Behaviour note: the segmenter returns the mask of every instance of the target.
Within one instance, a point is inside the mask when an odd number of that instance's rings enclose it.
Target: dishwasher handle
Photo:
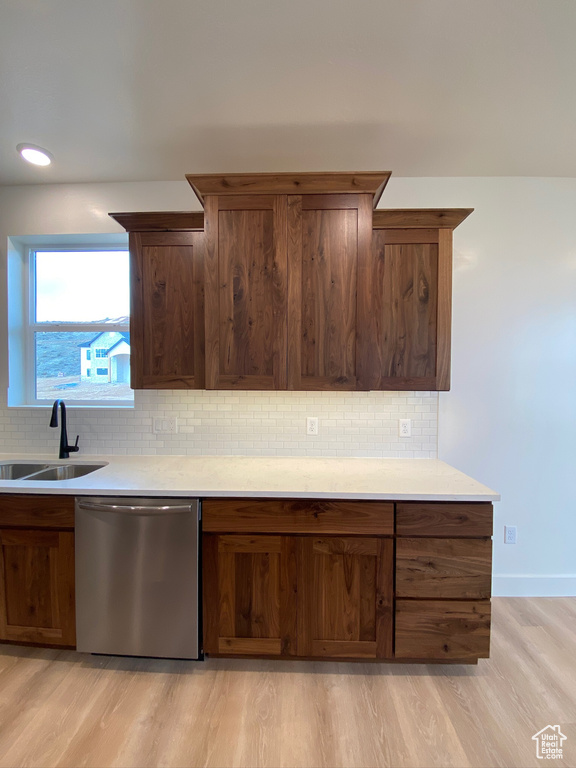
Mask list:
[[[169,513],[183,513],[192,511],[192,504],[167,505],[157,506],[110,504],[78,501],[77,505],[79,509],[101,512],[108,512],[118,514],[159,515]]]

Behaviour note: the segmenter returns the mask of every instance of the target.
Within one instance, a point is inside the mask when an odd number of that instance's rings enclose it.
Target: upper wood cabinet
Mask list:
[[[286,334],[287,264],[286,241],[286,196],[263,195],[210,195],[206,198],[205,235],[206,270],[205,274],[206,324],[206,388],[211,389],[286,389]]]
[[[356,347],[359,334],[358,306],[365,283],[359,273],[370,258],[373,199],[380,194],[390,174],[360,174],[270,174],[187,177],[205,207],[206,299],[206,387],[221,389],[361,389],[361,358]]]
[[[370,265],[367,271],[370,286],[365,295],[366,321],[364,327],[365,339],[369,341],[367,385],[370,390],[447,390],[450,386],[451,294],[452,266],[452,229],[471,213],[471,209],[421,209],[417,210],[380,210],[374,212]]]
[[[169,214],[113,214],[115,218],[126,227],[130,227],[131,281],[131,385],[133,389],[150,389],[204,388],[204,380],[203,239],[203,230],[195,231],[189,228],[199,223],[203,229],[203,218],[194,220],[187,214]],[[169,227],[171,231],[163,231],[161,227]]]
[[[130,232],[132,275],[131,343],[133,388],[179,388],[288,390],[447,390],[450,384],[452,231],[472,209],[372,210],[391,174],[368,173],[187,175],[206,213],[110,214]]]
[[[365,387],[361,344],[366,293],[369,288],[366,272],[371,256],[372,196],[367,194],[288,196],[288,388],[296,390],[357,389]]]

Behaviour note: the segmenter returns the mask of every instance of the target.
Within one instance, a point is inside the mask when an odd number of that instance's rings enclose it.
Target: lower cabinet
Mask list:
[[[298,617],[299,621],[298,655],[334,658],[391,658],[393,649],[393,538],[311,537],[302,536],[298,542],[300,553]]]
[[[294,537],[282,536],[215,535],[206,534],[203,538],[204,651],[214,654],[281,655],[294,653],[296,644],[296,586],[294,577],[296,541]]]
[[[74,539],[73,525],[74,515],[74,501],[72,497],[42,496],[4,496],[0,496],[0,518],[2,522],[0,529],[0,640],[47,645],[75,646]]]
[[[408,502],[396,504],[395,612],[395,659],[474,662],[489,656],[492,547],[492,505],[488,503],[421,503]]]
[[[216,655],[260,655],[290,657],[361,658],[391,658],[393,649],[393,504],[378,502],[243,500],[205,500],[203,506],[203,539],[204,651]],[[222,529],[243,529],[250,525],[255,533],[218,533]],[[355,521],[363,536],[350,535]],[[266,531],[282,529],[286,532],[270,536]]]
[[[212,500],[203,501],[204,651],[210,655],[227,655],[413,661],[442,661],[472,663],[489,655],[490,625],[491,549],[492,505],[483,503],[404,503],[280,500]],[[350,535],[356,524],[363,534]]]
[[[204,651],[220,655],[296,656],[340,658],[391,658],[393,645],[392,592],[393,565],[392,540],[374,538],[205,534],[203,539],[204,583]]]

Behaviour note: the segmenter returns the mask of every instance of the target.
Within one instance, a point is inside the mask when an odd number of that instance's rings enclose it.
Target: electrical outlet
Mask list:
[[[398,419],[398,433],[399,437],[411,437],[411,419]]]
[[[319,424],[318,417],[307,417],[306,422],[306,427],[307,435],[319,435]]]
[[[158,418],[154,419],[153,429],[154,433],[159,434],[174,434],[178,432],[178,421],[175,417],[173,418]]]
[[[504,544],[517,544],[517,526],[510,526],[504,525]]]

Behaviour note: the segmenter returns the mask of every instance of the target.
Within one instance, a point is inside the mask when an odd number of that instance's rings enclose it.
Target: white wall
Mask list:
[[[576,274],[576,179],[492,178],[439,178],[431,179],[392,179],[382,201],[388,207],[475,207],[474,213],[455,231],[455,257],[453,299],[452,391],[440,394],[439,423],[439,457],[502,493],[502,501],[495,505],[494,588],[499,594],[576,594]],[[518,542],[515,546],[503,544],[503,524],[518,525]]]
[[[383,196],[381,207],[474,207],[476,212],[455,231],[454,305],[451,392],[439,395],[439,457],[502,493],[502,502],[496,505],[494,559],[496,594],[576,594],[575,549],[576,540],[576,499],[571,478],[576,453],[573,437],[576,421],[576,179],[392,178]],[[117,452],[192,452],[211,435],[211,452],[314,453],[318,447],[301,436],[302,417],[312,408],[324,408],[326,445],[352,455],[436,455],[436,395],[397,396],[392,393],[333,395],[271,393],[137,393],[136,410],[130,415],[108,416],[71,413],[71,432],[76,423],[92,450],[105,450],[112,434]],[[0,243],[3,270],[7,235],[119,231],[107,216],[108,211],[199,208],[186,182],[161,182],[0,188]],[[0,407],[0,431],[4,445],[25,445],[31,452],[53,444],[43,416]],[[402,412],[423,414],[424,427],[415,444],[394,442],[393,425]],[[173,439],[150,435],[151,419],[165,412],[181,414],[189,431]],[[518,545],[503,546],[503,523],[518,525]],[[5,322],[0,323],[0,358],[5,369]]]

